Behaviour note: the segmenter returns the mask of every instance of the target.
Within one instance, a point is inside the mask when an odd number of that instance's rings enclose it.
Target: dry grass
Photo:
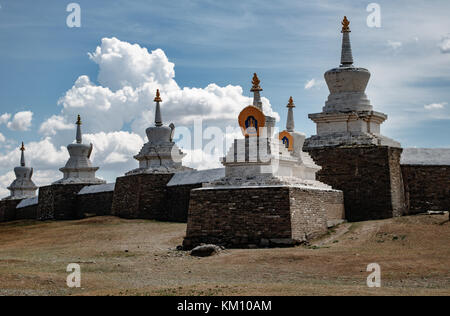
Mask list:
[[[0,224],[0,295],[450,295],[450,224],[444,223],[448,216],[417,216],[394,219],[342,225],[323,239],[316,241],[313,247],[301,247],[285,249],[228,250],[215,257],[196,259],[183,252],[176,251],[175,247],[182,242],[186,226],[182,224],[161,223],[141,220],[129,221],[111,217],[100,217],[70,222],[40,222],[28,221]],[[82,289],[68,289],[65,282],[67,276],[66,267],[70,263],[80,263],[82,271]],[[373,262],[380,264],[382,271],[382,289],[369,289],[366,285],[367,265]]]

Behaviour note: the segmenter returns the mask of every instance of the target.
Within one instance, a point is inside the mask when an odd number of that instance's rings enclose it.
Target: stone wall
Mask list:
[[[68,220],[79,219],[80,215],[77,209],[77,194],[86,184],[60,184],[56,185],[52,185],[43,187],[40,187],[39,192],[37,215],[37,219],[42,220]]]
[[[329,207],[337,209],[334,203],[339,203],[343,209],[343,199],[342,192],[334,191],[316,190],[283,186],[282,187],[224,188],[209,188],[192,190],[191,195],[187,231],[183,245],[187,250],[202,243],[212,243],[229,247],[247,247],[252,245],[260,247],[275,246],[290,246],[325,233],[327,229],[327,211]],[[330,199],[329,195],[335,196]]]
[[[112,215],[124,218],[133,219],[148,219],[164,221],[171,221],[168,210],[168,195],[167,184],[173,176],[173,174],[140,174],[117,178],[112,206]]]
[[[196,184],[185,185],[173,186],[169,186],[167,189],[167,218],[171,221],[185,223],[187,222],[191,190],[202,187],[201,183]]]
[[[373,146],[371,147],[329,147],[318,149],[304,149],[309,152],[314,160],[322,169],[317,175],[318,180],[332,186],[333,188],[344,192],[346,218],[350,221],[359,221],[389,218],[403,215],[406,211],[403,182],[400,164],[400,157],[402,149],[398,148]]]
[[[89,194],[79,194],[77,197],[77,217],[82,218],[86,216],[93,216],[91,215],[100,216],[106,216],[111,215],[111,211],[114,191],[108,191],[106,192],[100,192]]]
[[[21,200],[0,200],[0,222],[4,222],[13,221],[16,219],[16,208],[18,204],[19,204]]]
[[[38,206],[36,203],[35,205],[31,205],[26,207],[18,208],[16,210],[16,220],[36,220],[37,218],[37,212]]]
[[[438,165],[401,165],[404,180],[406,200],[409,207],[409,214],[415,214],[432,210],[441,211],[450,211],[450,166]]]

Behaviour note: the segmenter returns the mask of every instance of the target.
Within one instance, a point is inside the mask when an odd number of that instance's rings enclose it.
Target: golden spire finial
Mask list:
[[[79,114],[77,117],[77,120],[76,125],[82,125],[81,118]]]
[[[289,108],[294,108],[295,106],[294,101],[292,95],[289,100],[289,102],[287,106]]]
[[[159,89],[157,89],[156,96],[154,100],[154,102],[162,102],[162,99],[161,98]]]
[[[23,141],[20,149],[22,152],[26,150],[25,149],[24,143]]]
[[[351,32],[349,27],[350,23],[350,22],[345,15],[344,18],[342,22],[342,33],[347,32]]]
[[[257,91],[262,91],[262,88],[260,86],[260,81],[256,73],[255,72],[252,80],[252,83],[253,85],[251,90],[252,92]]]

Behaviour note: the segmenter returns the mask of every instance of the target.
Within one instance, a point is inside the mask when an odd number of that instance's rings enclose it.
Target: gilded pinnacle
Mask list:
[[[294,101],[292,97],[292,95],[289,100],[289,102],[287,106],[289,108],[294,108],[295,106]]]
[[[154,102],[162,102],[162,99],[161,98],[159,89],[157,89],[156,96],[154,100]]]
[[[25,151],[24,143],[22,142],[21,148],[20,149],[22,152]]]
[[[255,72],[252,80],[252,83],[253,85],[251,91],[253,92],[257,91],[261,91],[263,90],[260,86],[260,81],[256,73]]]
[[[76,125],[80,125],[78,126],[82,125],[81,119],[80,115],[78,115]]]
[[[342,22],[342,33],[346,33],[351,32],[349,27],[350,23],[350,22],[345,15],[344,18]]]

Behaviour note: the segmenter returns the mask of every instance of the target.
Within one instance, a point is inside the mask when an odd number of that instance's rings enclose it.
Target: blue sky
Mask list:
[[[295,110],[296,128],[308,135],[315,134],[315,125],[307,118],[307,114],[320,112],[328,95],[328,91],[323,81],[324,72],[339,65],[341,39],[340,22],[345,14],[351,21],[351,35],[355,65],[369,69],[372,74],[367,93],[375,109],[388,114],[390,119],[382,126],[382,133],[401,142],[404,147],[450,147],[450,46],[450,1],[377,1],[381,8],[381,28],[369,28],[366,23],[368,1],[291,1],[242,0],[214,1],[210,0],[182,1],[93,1],[81,0],[77,1],[81,8],[81,28],[68,28],[66,7],[71,1],[51,0],[30,1],[24,0],[0,0],[0,91],[0,116],[4,113],[14,114],[23,111],[33,111],[32,123],[26,131],[13,130],[0,122],[0,132],[7,141],[0,143],[0,155],[7,155],[19,141],[38,142],[46,137],[40,131],[42,123],[61,112],[63,106],[57,104],[80,76],[87,75],[94,85],[102,86],[98,79],[99,65],[87,56],[102,44],[102,38],[113,38],[153,50],[160,48],[175,66],[175,81],[181,87],[204,88],[213,82],[222,88],[228,85],[242,86],[244,95],[249,96],[250,83],[253,72],[258,72],[264,90],[263,95],[269,99],[272,107],[281,117],[280,128],[284,127],[288,97],[292,95],[297,106]],[[101,132],[102,126],[94,126],[91,119],[85,129],[93,133]],[[66,137],[51,140],[57,148],[71,139]],[[131,132],[133,122],[125,120],[120,129]],[[8,171],[11,161],[0,163],[0,174]],[[316,82],[310,89],[305,88],[307,82]]]

